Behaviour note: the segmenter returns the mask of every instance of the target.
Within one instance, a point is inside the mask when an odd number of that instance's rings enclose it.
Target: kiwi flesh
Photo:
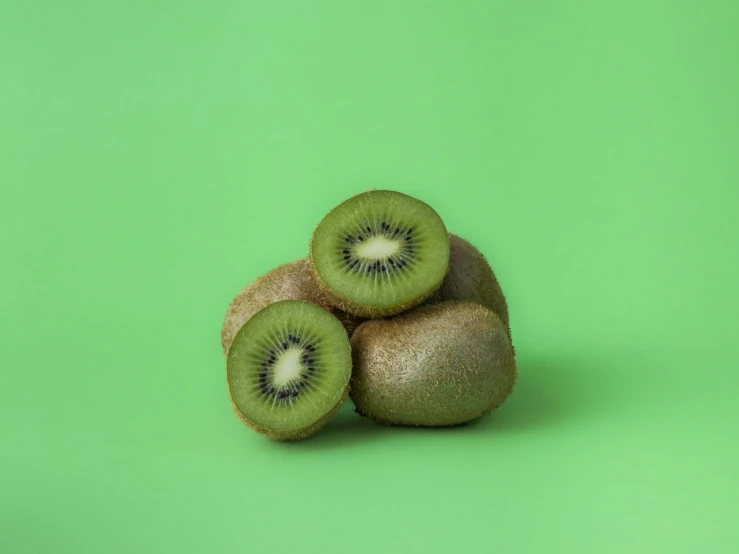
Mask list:
[[[449,260],[449,239],[444,223],[436,212],[424,202],[398,192],[373,190],[351,197],[328,213],[315,229],[310,242],[310,262],[319,285],[333,306],[356,316],[368,318],[384,317],[400,313],[420,304],[438,289],[446,273]]]
[[[352,365],[349,338],[346,331],[338,319],[329,312],[311,303],[291,300],[272,303],[249,319],[237,333],[228,351],[226,367],[229,394],[235,413],[248,426],[271,439],[281,441],[305,438],[324,426],[340,407],[347,394]]]
[[[391,319],[367,321],[358,328],[351,340],[354,367],[350,393],[359,413],[388,424],[422,426],[451,426],[461,424],[487,414],[502,404],[512,391],[516,378],[516,368],[511,345],[504,325],[494,312],[476,303],[460,301],[449,301],[437,304],[426,305]]]
[[[310,302],[331,311],[343,324],[350,336],[359,324],[361,320],[332,306],[315,281],[307,258],[303,258],[279,266],[258,278],[243,289],[229,304],[221,331],[221,340],[222,350],[225,355],[237,332],[253,315],[270,304],[283,300],[296,300]]]
[[[471,301],[486,307],[496,313],[507,328],[509,327],[509,314],[507,302],[495,273],[482,253],[468,241],[456,235],[449,233],[450,251],[449,269],[438,291],[429,299],[428,303],[437,303],[452,300]]]

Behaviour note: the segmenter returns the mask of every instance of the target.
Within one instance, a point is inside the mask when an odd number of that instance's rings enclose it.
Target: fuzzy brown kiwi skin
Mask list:
[[[318,420],[310,425],[300,429],[292,431],[277,431],[269,429],[249,420],[238,408],[234,402],[229,391],[229,397],[232,408],[235,414],[245,425],[271,440],[280,442],[295,441],[307,438],[314,434],[327,424],[332,417],[338,412],[347,396],[349,392],[349,385],[347,385],[341,397],[334,407]]]
[[[292,262],[281,265],[261,276],[244,288],[229,304],[221,331],[221,343],[223,354],[227,355],[228,349],[238,331],[253,315],[270,304],[282,300],[298,300],[312,303],[330,311],[341,321],[350,337],[362,321],[354,316],[335,308],[323,293],[313,277],[308,259],[302,258]]]
[[[496,275],[485,257],[475,246],[465,239],[450,233],[449,237],[450,245],[450,259],[447,273],[438,291],[427,300],[425,304],[433,304],[451,300],[457,300],[475,302],[490,309],[496,313],[506,327],[511,343],[512,339],[509,318],[509,311],[507,302]]]
[[[371,319],[387,317],[402,313],[422,304],[438,291],[443,282],[443,277],[435,283],[424,293],[418,297],[410,301],[389,307],[383,308],[358,304],[350,299],[338,294],[329,287],[321,278],[317,271],[313,262],[313,234],[310,240],[309,247],[310,251],[309,260],[313,279],[318,285],[322,294],[334,308],[339,310],[356,318]],[[355,329],[361,325],[361,319]]]
[[[352,336],[353,371],[351,381],[351,397],[360,413],[387,424],[436,427],[458,425],[485,415],[498,408],[512,392],[516,379],[516,367],[512,349],[504,325],[495,313],[479,304],[459,301],[447,302],[424,306],[392,319],[367,321]]]
[[[450,245],[450,258],[448,271],[438,291],[429,299],[428,303],[438,303],[450,300],[457,300],[474,302],[488,308],[497,314],[505,326],[509,328],[509,312],[507,302],[496,275],[485,257],[475,246],[465,239],[450,233],[449,237]]]

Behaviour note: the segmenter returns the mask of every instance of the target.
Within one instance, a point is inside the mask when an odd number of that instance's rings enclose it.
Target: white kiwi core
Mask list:
[[[361,257],[373,259],[384,259],[396,253],[400,246],[398,241],[389,239],[383,236],[374,236],[356,246],[356,253]]]
[[[302,349],[292,348],[283,353],[276,361],[273,380],[276,385],[283,386],[300,376],[301,370],[301,365],[300,358],[302,353]]]

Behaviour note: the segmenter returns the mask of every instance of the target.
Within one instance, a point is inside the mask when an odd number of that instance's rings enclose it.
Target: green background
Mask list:
[[[0,13],[0,553],[473,552],[736,552],[739,547],[739,434],[737,324],[739,265],[739,4],[732,1],[680,0],[476,2],[218,1],[4,1]],[[330,207],[369,187],[397,189],[435,206],[450,230],[473,241],[491,260],[509,299],[520,377],[516,392],[497,413],[468,427],[448,430],[388,429],[360,419],[349,406],[316,438],[297,444],[273,444],[240,425],[228,405],[218,335],[228,301],[245,283],[278,264],[305,255],[310,232]]]

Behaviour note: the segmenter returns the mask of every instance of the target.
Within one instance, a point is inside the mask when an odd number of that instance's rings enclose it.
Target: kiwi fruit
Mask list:
[[[448,271],[439,289],[427,303],[437,303],[452,300],[470,301],[486,307],[496,313],[506,327],[509,328],[509,315],[508,306],[503,292],[494,272],[482,253],[468,241],[454,234],[449,234],[450,250],[450,258]]]
[[[351,383],[351,396],[359,413],[388,424],[422,426],[451,426],[461,424],[487,414],[499,406],[511,394],[516,378],[516,368],[511,345],[504,324],[493,311],[476,303],[461,301],[449,301],[423,306],[394,318],[367,321],[358,328],[351,340],[354,368]]]
[[[227,380],[229,393],[235,413],[245,424],[273,440],[294,440],[309,436],[322,427],[340,407],[348,391],[352,362],[348,334],[338,319],[326,310],[308,302],[286,300],[270,304],[252,316],[236,333],[227,355]]]
[[[422,303],[439,288],[446,273],[449,260],[449,237],[443,222],[437,213],[424,202],[398,192],[379,190],[373,190],[352,197],[329,212],[315,229],[310,242],[310,262],[318,283],[324,293],[335,307],[359,317],[374,318],[398,314]]]
[[[361,322],[358,318],[332,307],[313,277],[307,257],[280,266],[261,276],[244,288],[229,304],[221,331],[221,345],[225,356],[237,332],[255,313],[272,303],[283,300],[297,300],[309,302],[330,310],[343,324],[350,336]]]

